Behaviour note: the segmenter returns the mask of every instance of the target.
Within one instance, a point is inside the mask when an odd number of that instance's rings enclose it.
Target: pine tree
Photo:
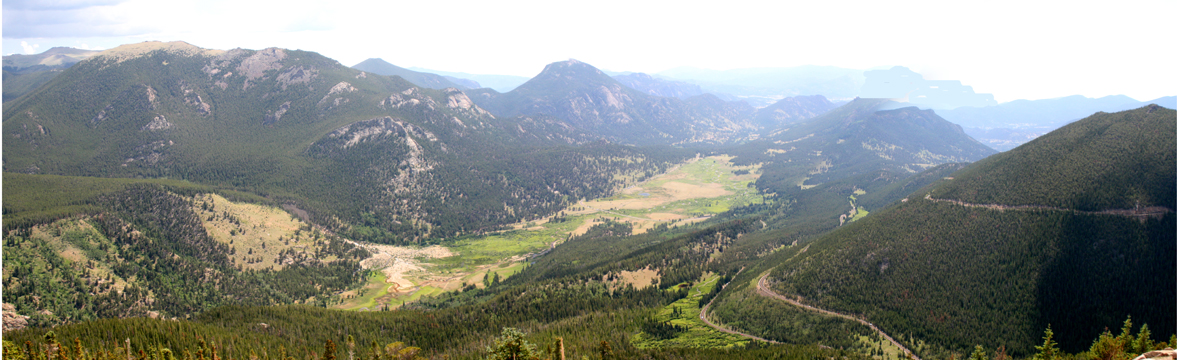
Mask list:
[[[324,352],[322,360],[334,360],[336,359],[335,355],[336,347],[335,343],[332,340],[328,339],[325,344],[324,348]]]
[[[970,360],[988,360],[988,358],[982,346],[980,345],[976,345],[974,351],[970,357]]]
[[[1045,332],[1043,345],[1034,347],[1040,352],[1034,356],[1034,360],[1057,360],[1062,358],[1057,344],[1053,339],[1053,332],[1049,324]]]
[[[520,360],[538,358],[539,354],[536,350],[536,346],[524,340],[524,333],[519,330],[514,328],[504,327],[500,336],[494,340],[494,345],[486,349],[490,353],[489,360]]]

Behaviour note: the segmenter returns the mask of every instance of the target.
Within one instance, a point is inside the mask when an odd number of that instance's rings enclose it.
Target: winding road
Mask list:
[[[878,333],[905,353],[910,359],[921,360],[921,359],[904,346],[895,340],[872,323],[864,319],[849,315],[818,308],[801,303],[794,299],[786,297],[776,293],[767,286],[766,281],[769,273],[764,273],[757,282],[757,293],[760,295],[780,300],[802,308],[818,312],[824,314],[859,322],[869,327]]]
[[[1073,212],[1078,214],[1101,215],[1111,215],[1131,217],[1143,220],[1147,218],[1161,218],[1167,213],[1174,211],[1161,206],[1139,207],[1132,209],[1114,209],[1098,211],[1086,211],[1047,206],[1039,205],[1014,205],[984,204],[970,203],[952,199],[940,199],[932,198],[930,192],[923,198],[930,201],[949,203],[961,206],[977,208],[983,208],[1002,211],[1009,210],[1038,210],[1061,211]]]
[[[707,317],[707,312],[710,306],[715,300],[713,297],[708,303],[701,308],[700,315],[700,320],[704,322],[707,325],[718,331],[726,333],[740,336],[770,343],[779,344],[780,342],[766,339],[749,334],[728,329],[711,322]],[[724,288],[729,284],[723,284]],[[743,268],[739,271],[742,272]]]

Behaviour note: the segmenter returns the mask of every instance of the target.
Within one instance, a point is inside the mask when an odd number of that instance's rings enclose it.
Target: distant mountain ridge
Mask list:
[[[782,124],[809,119],[833,108],[833,104],[821,96],[782,99],[763,109],[757,109],[744,101],[727,101],[714,94],[704,93],[683,98],[659,96],[629,86],[618,80],[630,81],[655,93],[683,96],[694,92],[695,87],[685,83],[670,82],[640,73],[632,73],[612,77],[590,65],[574,60],[548,64],[543,72],[508,93],[500,93],[491,89],[471,90],[470,97],[480,106],[499,116],[515,116],[527,114],[543,114],[562,119],[570,125],[613,141],[632,144],[723,143],[745,138],[757,132],[774,130]]]
[[[626,86],[646,93],[652,95],[664,97],[673,97],[683,99],[703,94],[702,90],[698,85],[678,81],[659,79],[644,73],[630,73],[630,74],[611,76],[616,80]]]
[[[510,92],[502,93],[489,89],[471,90],[471,98],[480,106],[500,116],[512,116],[532,114],[546,114],[563,119],[571,125],[623,143],[665,144],[700,142],[723,142],[753,129],[745,114],[752,111],[730,111],[727,105],[717,99],[702,101],[685,101],[674,98],[652,96],[624,85],[592,66],[576,60],[548,64],[540,74]]]
[[[871,98],[881,98],[904,99],[910,104],[939,109],[950,109],[966,106],[985,106],[998,105],[992,94],[979,94],[974,92],[971,86],[966,86],[957,80],[925,80],[922,75],[902,66],[896,66],[886,70],[873,70],[864,72],[866,81],[861,90],[860,96]]]
[[[758,110],[754,121],[760,126],[766,128],[774,128],[810,119],[825,113],[837,107],[837,106],[821,95],[812,95],[808,96],[798,96],[783,99],[767,107]]]
[[[27,69],[42,66],[48,69],[61,69],[66,68],[78,62],[98,54],[101,51],[80,49],[65,47],[54,47],[42,53],[29,55],[23,54],[19,54],[7,55],[3,57],[3,66],[5,70],[17,72]]]
[[[391,76],[399,76],[418,86],[434,89],[443,89],[452,87],[461,90],[465,90],[482,87],[477,83],[471,80],[463,79],[451,78],[435,74],[419,72],[414,71],[397,66],[378,58],[371,58],[352,66],[352,68],[380,75]]]
[[[99,53],[99,51],[79,49],[64,47],[55,47],[39,54],[30,55],[18,54],[3,56],[3,101],[6,102],[17,98],[32,91],[51,80],[61,71],[83,60]]]
[[[1055,99],[1033,100],[1017,100],[988,107],[961,107],[949,110],[936,110],[936,112],[949,121],[962,125],[969,134],[996,149],[1004,151],[1025,143],[1036,137],[1049,132],[1071,122],[1098,112],[1115,112],[1138,108],[1154,103],[1171,109],[1177,108],[1177,97],[1172,96],[1146,101],[1139,101],[1123,95],[1106,96],[1099,98],[1089,98],[1079,95],[1075,95]]]
[[[787,68],[752,68],[725,70],[714,70],[683,67],[662,71],[652,75],[656,77],[695,84],[699,85],[703,91],[717,94],[730,94],[747,101],[755,107],[765,107],[783,98],[802,95],[822,95],[828,98],[841,99],[850,99],[856,97],[865,80],[862,70],[849,69],[830,66],[821,66],[807,65]]]
[[[483,87],[491,88],[499,92],[508,92],[512,90],[516,87],[528,81],[530,78],[522,76],[506,75],[480,74],[474,74],[462,72],[458,72],[435,70],[417,67],[410,67],[409,70],[420,72],[437,74],[445,76],[449,78],[466,79],[477,82]]]

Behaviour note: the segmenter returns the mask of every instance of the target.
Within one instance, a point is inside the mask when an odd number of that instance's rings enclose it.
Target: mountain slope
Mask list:
[[[1177,292],[1177,263],[1171,255],[1177,250],[1177,219],[1173,212],[1176,141],[1170,135],[1177,131],[1177,112],[1156,106],[1112,114],[1097,114],[1039,138],[1019,148],[982,160],[910,196],[906,201],[824,236],[794,258],[776,260],[779,266],[770,274],[777,292],[802,296],[807,302],[844,312],[860,313],[890,333],[909,334],[936,347],[960,351],[979,343],[989,348],[1005,345],[1014,357],[1030,354],[1041,340],[1041,332],[1049,323],[1063,349],[1072,352],[1089,347],[1091,334],[1118,326],[1128,314],[1136,324],[1148,323],[1156,338],[1167,338],[1177,326],[1177,316],[1170,309]],[[1110,211],[1134,205],[1159,207],[1142,212]],[[1066,188],[1072,179],[1085,183],[1076,191]],[[1130,181],[1118,176],[1127,170]]]
[[[3,101],[6,102],[17,98],[48,82],[62,70],[67,68],[80,61],[95,55],[100,51],[87,50],[64,47],[54,47],[40,54],[30,55],[16,54],[3,56]]]
[[[677,81],[656,78],[644,73],[632,73],[630,74],[613,76],[614,79],[626,86],[646,93],[651,95],[665,97],[673,97],[683,99],[703,94],[703,92],[698,85]]]
[[[764,108],[757,109],[754,121],[758,126],[767,129],[774,129],[813,118],[837,107],[822,95],[812,95],[810,96],[799,96],[782,99]]]
[[[194,196],[195,192],[216,193],[217,189],[176,181],[85,178],[5,173],[4,177],[5,219],[3,274],[5,302],[13,304],[20,313],[29,314],[32,326],[46,326],[102,318],[144,316],[183,317],[224,304],[267,305],[315,300],[321,302],[338,292],[363,282],[359,261],[369,254],[336,236],[323,236],[284,212],[272,211],[285,216],[268,217],[263,221],[237,210],[240,206],[217,196]],[[65,219],[29,226],[25,225],[48,212],[64,208],[71,214]],[[266,202],[262,197],[246,196],[251,201]],[[271,226],[270,221],[281,222],[289,227]]]
[[[417,67],[410,67],[409,70],[425,73],[431,73],[454,78],[465,79],[476,82],[482,87],[490,88],[500,92],[508,92],[512,90],[516,87],[528,81],[530,78],[522,76],[508,75],[478,74],[474,74],[462,72],[456,72],[428,69]]]
[[[355,69],[380,75],[401,77],[417,86],[432,89],[443,89],[453,87],[461,90],[465,90],[473,88],[478,88],[477,84],[460,84],[440,75],[413,71],[392,64],[378,58],[371,58],[352,66]]]
[[[665,152],[650,154],[631,148],[605,144],[584,144],[592,139],[562,121],[541,117],[497,118],[475,105],[462,91],[421,89],[397,77],[371,76],[314,53],[280,49],[218,51],[202,49],[183,43],[142,43],[116,48],[71,67],[41,89],[4,107],[4,171],[28,173],[112,177],[176,178],[257,193],[308,211],[312,221],[354,238],[382,242],[419,242],[462,233],[478,232],[556,211],[568,200],[601,196],[619,185],[613,174],[625,172],[654,173],[679,154]]]
[[[765,137],[741,146],[733,150],[739,156],[734,160],[742,164],[764,163],[763,174],[756,186],[766,192],[785,192],[877,170],[885,170],[897,173],[915,173],[940,164],[976,161],[995,152],[964,134],[960,127],[940,118],[933,112],[912,107],[893,110],[877,110],[889,102],[884,99],[857,99],[849,103],[815,118],[770,133]]]
[[[725,141],[751,129],[750,123],[727,105],[709,100],[690,103],[674,98],[656,97],[627,87],[590,65],[574,60],[549,64],[539,75],[509,92],[501,94],[488,88],[471,92],[471,98],[480,106],[499,116],[544,114],[563,119],[571,125],[619,143],[664,144]],[[734,116],[714,116],[721,113]]]

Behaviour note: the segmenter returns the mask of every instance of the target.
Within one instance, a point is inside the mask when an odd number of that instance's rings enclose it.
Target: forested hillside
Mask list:
[[[205,225],[219,216],[238,227],[233,234],[245,238],[250,230],[257,231],[258,224],[244,224],[224,211],[223,215],[192,197],[196,192],[215,191],[205,187],[154,181],[106,181],[101,179],[5,174],[5,224],[3,273],[5,302],[14,304],[18,313],[31,314],[30,325],[44,326],[102,318],[143,316],[181,318],[224,304],[272,305],[312,301],[324,302],[335,294],[362,282],[364,274],[357,262],[369,255],[338,237],[308,230],[286,241],[305,244],[298,250],[291,250],[283,266],[254,270],[243,269],[245,263],[234,260],[238,247],[214,240]],[[38,204],[47,200],[53,206]]]
[[[760,226],[757,220],[735,220],[700,228],[675,230],[669,227],[631,237],[629,224],[606,222],[542,256],[521,273],[483,289],[472,286],[431,300],[425,299],[405,310],[372,312],[342,312],[299,306],[267,307],[223,307],[200,314],[188,322],[157,322],[141,319],[95,321],[55,328],[56,336],[66,339],[79,338],[85,347],[101,346],[108,337],[130,338],[137,350],[144,341],[180,353],[186,348],[195,354],[201,340],[216,345],[227,359],[266,349],[273,354],[282,346],[293,356],[304,356],[312,352],[322,354],[320,344],[333,340],[342,354],[347,336],[354,336],[358,351],[366,351],[374,340],[383,345],[398,340],[419,348],[432,357],[480,358],[503,327],[520,327],[535,344],[552,345],[555,337],[564,337],[568,355],[600,354],[603,340],[609,343],[609,358],[642,358],[650,356],[681,356],[687,358],[760,358],[766,354],[777,356],[808,356],[822,354],[861,358],[856,353],[821,349],[814,345],[773,347],[766,353],[758,343],[744,348],[691,350],[670,348],[637,349],[627,340],[649,320],[651,310],[687,296],[691,284],[709,271],[731,274],[738,271],[731,263],[700,261]],[[6,334],[6,341],[42,340],[45,329],[30,329]],[[653,272],[653,286],[635,285],[629,277],[632,272]]]
[[[1092,333],[1115,327],[1129,315],[1136,324],[1146,323],[1162,338],[1169,336],[1177,324],[1171,301],[1177,293],[1177,265],[1174,261],[1177,222],[1172,204],[1175,141],[1171,135],[1177,130],[1174,111],[1148,107],[1114,114],[1096,114],[1011,151],[974,164],[892,206],[813,242],[804,252],[785,258],[777,257],[770,278],[777,293],[799,295],[804,302],[846,313],[861,314],[890,333],[908,334],[943,349],[965,349],[977,343],[991,349],[1004,345],[1014,357],[1032,353],[1043,328],[1052,325],[1055,338],[1066,352],[1086,349]],[[1067,184],[1084,182],[1082,191],[1072,191]],[[1153,180],[1154,172],[1168,181]],[[1140,199],[1140,212],[1131,206]],[[1118,177],[1125,171],[1131,179]]]
[[[4,107],[4,171],[11,172],[86,176],[172,178],[257,194],[307,211],[310,220],[352,238],[387,243],[428,242],[447,236],[485,231],[513,222],[549,215],[569,203],[608,194],[622,183],[655,174],[687,154],[673,149],[642,149],[592,142],[595,138],[560,121],[542,116],[499,118],[473,104],[461,91],[421,89],[399,78],[363,73],[311,52],[278,49],[225,51],[201,49],[184,43],[143,43],[115,48],[73,66],[38,91]]]
[[[1012,205],[1040,205],[1088,211],[1158,207],[1177,210],[1177,189],[1173,187],[1174,175],[1177,170],[1177,154],[1174,150],[1174,111],[1153,104],[1139,109],[1114,113],[1100,113],[1063,127],[1016,149],[990,157],[959,173],[957,179],[932,192],[934,197],[974,203]]]
[[[788,125],[762,138],[737,147],[731,151],[738,157],[733,161],[742,164],[763,163],[763,175],[756,183],[757,188],[770,193],[779,193],[880,170],[913,174],[944,163],[969,162],[981,159],[996,152],[965,135],[959,126],[947,122],[928,110],[920,110],[913,107],[891,110],[878,110],[889,101],[885,99],[857,99],[849,103],[809,120]]]

